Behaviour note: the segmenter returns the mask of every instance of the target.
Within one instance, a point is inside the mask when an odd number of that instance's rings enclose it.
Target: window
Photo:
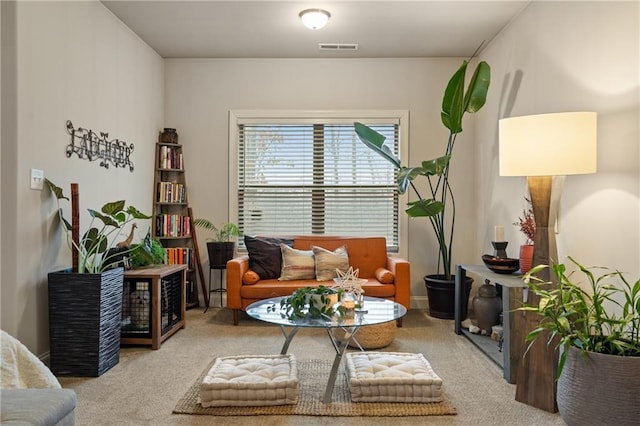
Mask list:
[[[390,251],[399,251],[399,196],[396,184],[396,170],[385,160],[365,146],[358,138],[353,129],[353,121],[362,121],[386,136],[386,143],[397,155],[400,147],[400,118],[335,117],[303,117],[258,118],[238,118],[235,124],[237,178],[237,223],[246,235],[302,235],[313,234],[361,236],[385,236]]]

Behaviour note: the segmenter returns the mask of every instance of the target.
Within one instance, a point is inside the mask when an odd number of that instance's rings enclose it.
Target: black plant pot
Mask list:
[[[115,268],[99,274],[81,274],[64,271],[48,273],[49,311],[50,356],[50,368],[56,376],[98,377],[119,363],[124,268]]]
[[[217,269],[226,268],[226,263],[234,257],[235,249],[235,242],[207,242],[207,247],[209,259],[210,267]]]
[[[453,278],[449,280],[445,279],[443,275],[432,274],[424,277],[425,285],[427,290],[429,309],[429,315],[436,318],[445,319],[454,319],[455,309],[455,281]],[[465,319],[467,315],[468,304],[470,292],[472,287],[473,279],[469,277],[466,277],[464,285],[463,302],[462,307],[461,318]]]

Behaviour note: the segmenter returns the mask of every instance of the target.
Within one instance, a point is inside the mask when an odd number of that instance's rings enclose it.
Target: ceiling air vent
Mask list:
[[[319,43],[318,46],[319,50],[338,51],[353,51],[358,50],[358,43]]]

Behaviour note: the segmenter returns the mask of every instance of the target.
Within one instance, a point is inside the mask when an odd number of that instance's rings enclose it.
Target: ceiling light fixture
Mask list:
[[[307,9],[300,12],[299,16],[306,27],[313,30],[320,29],[324,27],[327,23],[331,15],[328,11],[321,9]]]

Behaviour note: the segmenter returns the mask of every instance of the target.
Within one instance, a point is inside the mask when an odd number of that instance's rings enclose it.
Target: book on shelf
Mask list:
[[[188,247],[174,247],[170,248],[166,248],[167,254],[167,264],[187,264],[189,269],[193,269],[192,249]]]
[[[189,216],[184,216],[176,214],[160,214],[155,217],[156,223],[156,237],[187,237],[191,235],[191,221]]]
[[[164,145],[160,147],[159,168],[163,169],[182,170],[183,168],[183,155],[180,150],[169,146]]]
[[[162,181],[158,182],[157,193],[157,201],[161,203],[186,203],[186,189],[185,185],[180,183],[174,182],[166,182]]]

